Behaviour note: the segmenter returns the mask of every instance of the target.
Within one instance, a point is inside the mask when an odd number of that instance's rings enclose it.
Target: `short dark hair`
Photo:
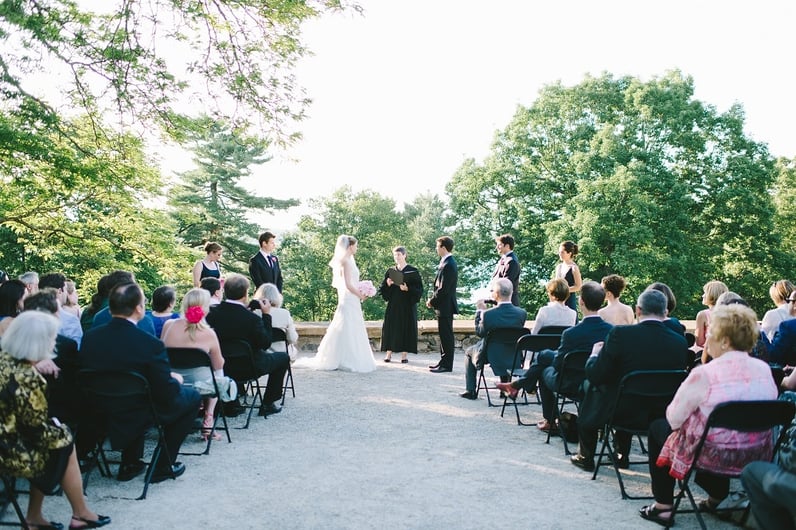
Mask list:
[[[600,309],[605,299],[605,290],[602,285],[594,281],[585,281],[581,287],[581,297],[586,308],[591,311],[596,311]]]
[[[511,250],[513,250],[515,245],[515,241],[513,237],[509,234],[504,234],[497,237],[496,236],[496,241],[508,246]]]
[[[118,284],[113,287],[109,296],[109,310],[112,315],[118,315],[126,317],[131,316],[139,305],[144,301],[143,293],[139,285],[132,282]]]
[[[0,316],[9,316],[14,317],[20,313],[18,305],[20,300],[24,295],[26,291],[26,285],[20,280],[14,278],[0,284]]]
[[[55,315],[59,309],[57,297],[57,290],[52,287],[46,287],[41,289],[35,294],[27,296],[23,302],[25,311],[32,310],[42,310]]]
[[[449,236],[441,236],[436,239],[436,241],[439,245],[445,248],[448,252],[452,252],[454,245],[453,239]]]
[[[221,289],[221,283],[218,278],[210,277],[205,277],[200,280],[200,288],[207,290],[211,295],[211,296]]]
[[[55,272],[53,273],[49,273],[41,276],[39,280],[39,288],[50,287],[56,289],[56,290],[65,288],[66,279],[65,275],[60,273]]]
[[[614,297],[619,298],[626,286],[626,281],[622,276],[615,274],[611,274],[602,278],[601,282],[604,287],[606,291],[610,292]]]
[[[265,231],[259,235],[258,241],[261,247],[264,242],[270,241],[268,240],[275,238],[276,236],[275,234],[269,231]]]
[[[224,285],[224,292],[226,300],[239,300],[245,297],[248,293],[249,285],[249,281],[245,276],[235,273],[227,274]]]
[[[655,282],[646,288],[662,292],[666,298],[667,302],[667,309],[669,316],[671,316],[676,306],[676,299],[674,294],[670,287],[666,284],[661,282]]]
[[[171,304],[176,302],[176,292],[174,288],[170,286],[165,285],[157,288],[153,291],[151,305],[153,310],[159,312],[166,311]]]
[[[637,307],[639,308],[641,315],[651,315],[663,317],[666,317],[668,300],[666,296],[662,291],[654,289],[648,289],[642,292],[637,301]]]

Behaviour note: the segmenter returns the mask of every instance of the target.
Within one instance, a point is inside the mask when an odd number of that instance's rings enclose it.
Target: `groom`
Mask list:
[[[258,238],[260,248],[256,254],[249,259],[249,273],[256,288],[265,283],[273,283],[281,294],[283,285],[283,280],[280,265],[277,258],[273,253],[276,246],[276,235],[269,231],[264,231]]]
[[[437,317],[440,340],[441,357],[438,364],[429,366],[431,373],[452,372],[454,356],[454,347],[455,341],[453,329],[453,315],[458,313],[456,293],[458,274],[457,264],[451,253],[454,245],[453,239],[448,236],[442,236],[436,239],[436,250],[440,258],[432,295],[426,302],[426,307],[434,309]]]

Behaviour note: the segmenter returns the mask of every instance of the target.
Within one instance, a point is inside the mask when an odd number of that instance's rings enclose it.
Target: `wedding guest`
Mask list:
[[[208,353],[211,363],[211,368],[215,373],[216,381],[221,380],[224,376],[223,368],[224,364],[217,335],[206,322],[205,317],[209,312],[210,306],[210,295],[205,289],[195,288],[188,291],[183,298],[182,302],[181,313],[176,319],[170,319],[164,322],[161,339],[166,347],[197,348]],[[203,367],[191,369],[173,369],[183,377],[183,384],[193,385],[197,382],[205,382],[212,385],[212,376],[209,369]],[[218,398],[203,397],[204,418],[202,428],[202,436],[206,442],[212,431],[215,410]],[[213,440],[221,440],[220,434],[214,432]]]
[[[567,283],[569,292],[569,296],[565,300],[565,305],[576,312],[578,307],[577,294],[580,290],[582,285],[582,281],[580,269],[574,259],[578,252],[578,245],[571,241],[563,241],[559,247],[558,254],[561,261],[555,268],[553,279],[564,279]]]
[[[773,341],[775,335],[778,330],[780,323],[793,317],[790,313],[789,305],[786,300],[789,296],[796,288],[793,283],[788,280],[778,280],[772,284],[769,290],[770,297],[776,306],[776,308],[767,311],[762,320],[762,328],[769,341]]]
[[[269,231],[264,231],[258,238],[260,249],[249,259],[249,272],[255,287],[258,288],[264,283],[274,283],[281,294],[283,287],[283,281],[281,269],[278,259],[273,253],[276,246],[276,235]]]
[[[74,315],[79,319],[81,315],[81,309],[79,304],[79,300],[75,282],[71,280],[67,280],[65,283],[65,289],[67,294],[66,301],[63,305],[62,309]]]
[[[58,315],[61,322],[61,327],[58,333],[76,341],[79,348],[84,334],[78,317],[67,311],[63,311],[59,310]],[[56,291],[59,308],[62,308],[67,299],[66,284],[66,278],[63,274],[55,272],[42,275],[39,281],[39,289],[51,288]]]
[[[223,295],[221,281],[216,278],[208,277],[206,278],[202,278],[200,282],[200,288],[205,289],[210,295],[210,305],[213,306],[218,304],[223,300]]]
[[[454,242],[450,236],[441,236],[436,239],[436,250],[440,259],[434,283],[434,288],[431,296],[426,302],[427,307],[434,310],[437,317],[438,328],[440,339],[440,361],[435,365],[429,365],[430,372],[437,373],[452,372],[455,349],[455,338],[453,330],[453,316],[459,312],[456,293],[458,278],[458,266],[452,254]]]
[[[33,294],[38,291],[39,287],[39,276],[36,272],[30,271],[26,272],[19,276],[19,280],[25,284],[27,295]]]
[[[566,305],[566,302],[571,296],[570,288],[565,279],[555,279],[549,281],[546,286],[546,290],[548,295],[548,304],[541,307],[538,311],[534,321],[534,326],[530,333],[534,334],[538,334],[543,327],[550,326],[575,326],[577,319],[577,312]]]
[[[106,295],[99,310],[94,315],[92,321],[92,329],[108,323],[112,320],[112,314],[109,308],[110,293],[118,285],[125,283],[135,283],[135,277],[133,272],[118,270],[111,273],[108,278]],[[150,315],[145,313],[141,319],[137,321],[137,327],[149,334],[155,336],[155,328],[153,320]]]
[[[635,315],[633,309],[620,301],[620,296],[626,286],[625,279],[621,276],[615,274],[611,274],[602,278],[601,283],[605,291],[606,307],[602,308],[598,311],[599,316],[605,321],[613,325],[630,325],[635,323]]]
[[[60,321],[52,315],[39,311],[27,311],[16,317],[2,338],[2,352],[0,356],[0,395],[0,437],[4,451],[0,464],[0,474],[27,478],[30,484],[26,521],[31,528],[63,528],[62,524],[49,521],[42,513],[44,496],[55,494],[59,484],[72,508],[70,528],[98,528],[111,522],[110,517],[98,515],[87,506],[83,493],[83,484],[71,433],[57,418],[49,418],[45,379],[34,368],[35,364],[52,356]]]
[[[194,287],[199,287],[201,279],[207,277],[212,277],[221,280],[221,270],[219,261],[222,257],[223,249],[218,243],[212,242],[208,242],[204,248],[206,254],[205,258],[195,262],[192,272],[193,276],[193,283]]]
[[[0,284],[1,284],[9,280],[9,276],[8,275],[4,270],[0,270]]]
[[[767,364],[748,355],[758,337],[758,323],[754,311],[740,304],[716,306],[711,314],[710,331],[706,340],[714,361],[693,368],[678,390],[666,411],[666,418],[657,419],[650,425],[648,441],[649,463],[653,494],[656,502],[639,510],[641,517],[665,526],[672,526],[673,489],[677,478],[682,480],[693,463],[694,452],[709,415],[718,404],[730,401],[772,400],[777,398],[777,390]],[[754,460],[770,460],[773,444],[771,433],[747,433],[714,429],[709,433],[700,457],[695,477],[695,482],[708,493],[708,498],[699,503],[701,511],[713,512],[729,493],[730,479],[723,475],[740,473],[745,464]]]
[[[385,352],[384,362],[391,362],[392,352],[401,352],[401,363],[408,363],[407,352],[417,353],[418,330],[417,325],[417,304],[423,295],[423,288],[422,279],[417,268],[407,264],[405,246],[396,246],[392,251],[395,267],[391,269],[400,273],[400,277],[403,281],[399,284],[394,281],[390,269],[386,272],[379,290],[382,297],[387,303],[383,324],[380,350]]]
[[[151,303],[152,309],[146,313],[152,319],[155,331],[155,336],[160,338],[164,325],[167,321],[179,318],[179,314],[173,311],[177,301],[176,297],[176,293],[173,287],[165,285],[157,288],[153,291]]]
[[[515,306],[519,306],[519,281],[521,269],[518,258],[513,251],[515,244],[514,238],[509,234],[504,234],[495,238],[496,250],[500,256],[492,277],[493,281],[499,278],[508,278],[512,283],[513,291],[511,303]]]
[[[660,282],[654,282],[647,287],[647,289],[657,290],[665,295],[667,301],[666,308],[666,315],[663,323],[678,334],[685,334],[686,330],[685,326],[677,318],[672,315],[676,307],[676,298],[671,288],[667,284]]]
[[[714,280],[706,283],[703,287],[703,291],[702,304],[708,307],[700,311],[696,314],[695,333],[696,340],[694,346],[695,351],[702,350],[702,363],[706,362],[707,356],[705,349],[706,337],[710,320],[710,313],[719,297],[722,294],[730,290],[722,281]]]
[[[25,285],[21,280],[13,279],[0,284],[0,335],[1,337],[17,315],[22,311],[24,299],[27,293]]]
[[[271,307],[269,313],[271,317],[271,322],[272,328],[284,329],[287,341],[272,341],[271,345],[266,351],[270,353],[279,352],[288,352],[292,361],[296,359],[296,346],[298,339],[298,334],[293,320],[289,311],[282,307],[283,301],[283,295],[274,283],[265,283],[260,285],[256,290],[253,298],[259,300],[268,300]],[[254,312],[262,311],[258,309]]]

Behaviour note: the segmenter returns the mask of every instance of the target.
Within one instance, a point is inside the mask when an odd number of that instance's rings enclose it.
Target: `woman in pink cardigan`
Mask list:
[[[727,401],[776,399],[778,393],[768,364],[748,355],[757,341],[759,329],[754,311],[740,303],[713,308],[707,342],[713,361],[694,368],[680,387],[666,411],[666,419],[654,420],[649,429],[649,466],[655,503],[640,509],[641,517],[667,527],[674,523],[671,513],[675,480],[683,478],[692,464],[695,450],[709,415],[717,405]],[[699,503],[702,511],[712,512],[729,493],[729,479],[712,473],[739,473],[746,464],[754,460],[770,460],[773,443],[771,434],[745,433],[714,428],[709,434],[701,453],[695,478],[696,483],[708,493],[709,497]]]

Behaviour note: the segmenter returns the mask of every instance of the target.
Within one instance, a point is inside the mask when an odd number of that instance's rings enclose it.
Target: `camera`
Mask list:
[[[497,301],[493,299],[485,299],[484,298],[483,303],[488,306],[493,306],[497,304]]]
[[[262,309],[261,305],[261,301],[258,299],[254,299],[249,301],[248,308],[251,311],[260,310]]]

